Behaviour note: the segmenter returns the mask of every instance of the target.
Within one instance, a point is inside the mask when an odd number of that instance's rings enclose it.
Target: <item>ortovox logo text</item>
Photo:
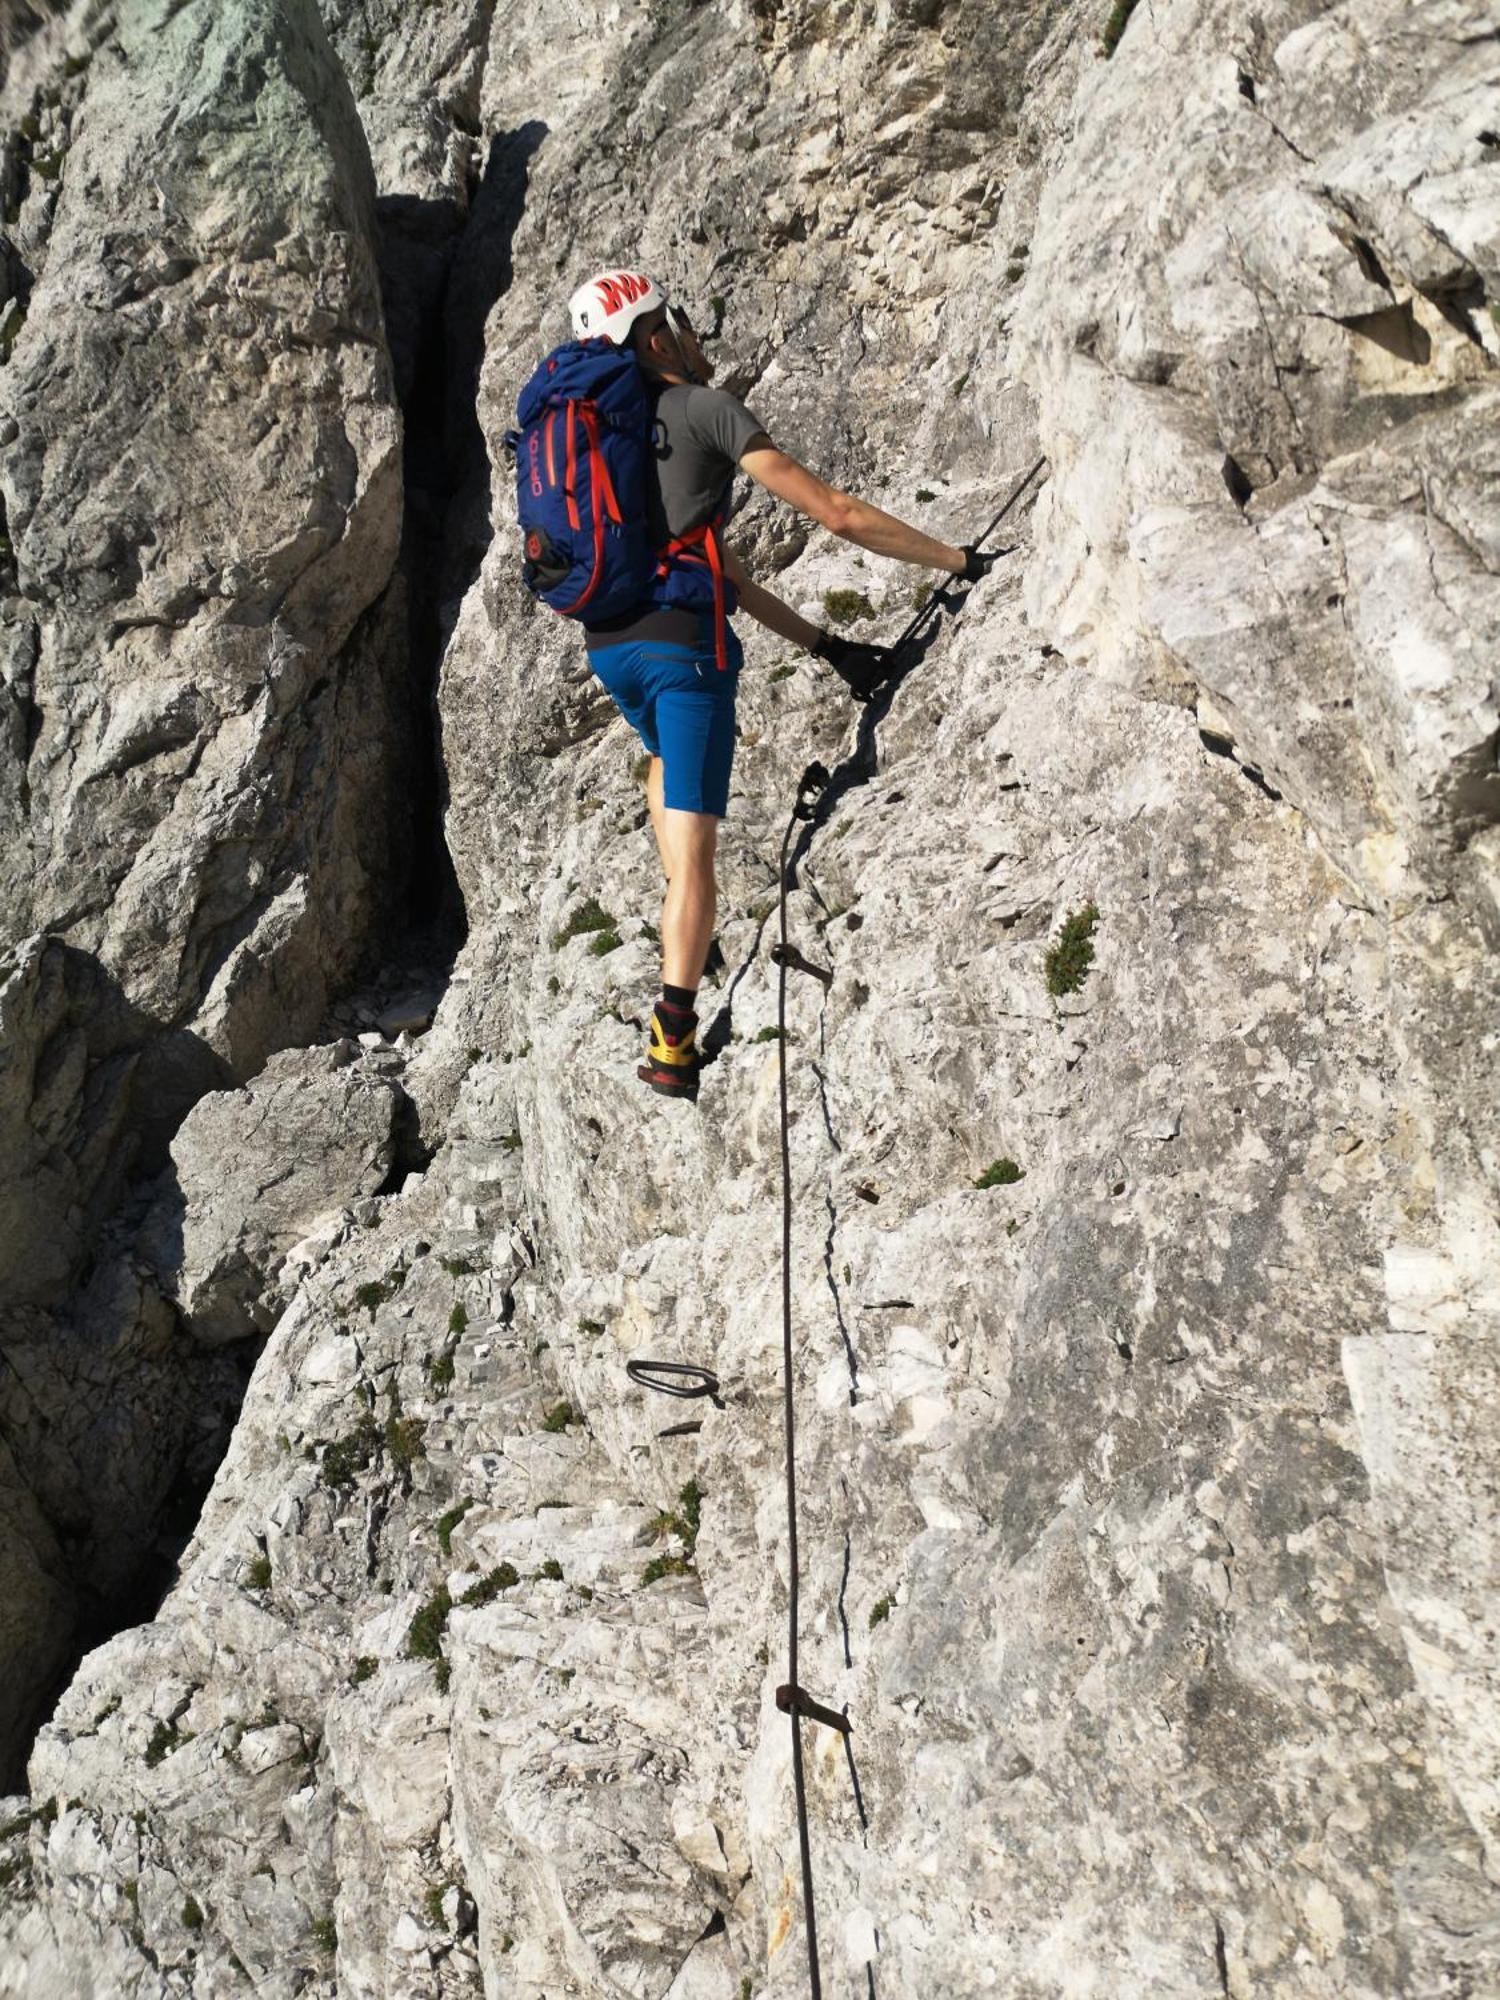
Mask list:
[[[529,440],[530,491],[534,497],[541,498],[543,491],[540,468],[540,435],[534,431]]]

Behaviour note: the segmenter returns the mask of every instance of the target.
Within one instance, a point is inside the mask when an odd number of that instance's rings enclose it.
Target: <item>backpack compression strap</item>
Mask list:
[[[725,606],[722,554],[716,525],[710,521],[672,539],[662,549],[656,575],[663,576],[667,573],[670,558],[678,557],[687,562],[706,563],[712,577],[714,610],[716,663],[720,670],[727,670],[727,617]]]

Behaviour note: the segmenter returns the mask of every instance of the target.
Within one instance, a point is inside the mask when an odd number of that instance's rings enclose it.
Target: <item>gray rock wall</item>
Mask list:
[[[406,841],[399,802],[410,758],[400,579],[391,579],[401,518],[400,429],[379,297],[373,171],[348,85],[311,5],[167,6],[132,0],[114,13],[80,4],[23,42],[3,82],[5,247],[0,287],[0,1084],[9,1145],[0,1175],[0,1410],[31,1490],[72,1491],[52,1523],[96,1547],[52,1566],[43,1596],[19,1593],[0,1657],[36,1663],[57,1603],[84,1582],[116,1595],[128,1582],[221,1376],[182,1357],[183,1398],[168,1386],[171,1312],[111,1222],[135,1177],[162,1169],[173,1130],[200,1094],[256,1072],[272,1049],[312,1039],[399,889]],[[22,1683],[0,1730],[0,1761],[9,1770],[30,1737],[37,1684]],[[79,1478],[104,1449],[107,1478]]]
[[[785,815],[810,756],[835,779],[798,849],[791,934],[834,981],[793,980],[788,1002],[805,1685],[853,1719],[853,1769],[831,1731],[806,1734],[825,1992],[1476,2000],[1500,1983],[1495,1696],[1495,1166],[1494,212],[1500,77],[1487,21],[1465,5],[1139,7],[1107,56],[1104,11],[1073,5],[359,11],[326,3],[374,161],[385,324],[434,454],[406,468],[432,540],[445,836],[469,930],[430,1030],[289,1054],[193,1111],[122,1269],[147,1269],[198,1344],[266,1325],[234,1434],[163,1605],[88,1651],[35,1742],[5,1844],[0,1993],[782,1996],[808,1990],[784,1680],[787,1567],[781,1428],[775,889]],[[720,337],[721,378],[817,470],[957,540],[972,535],[1043,453],[989,581],[952,597],[915,672],[863,714],[824,670],[750,626],[719,914],[726,971],[703,990],[715,1061],[696,1110],[642,1093],[633,1073],[656,976],[659,881],[630,734],[589,679],[577,637],[519,593],[502,430],[574,282],[613,258],[653,268]],[[759,498],[736,523],[746,561],[810,616],[831,588],[867,594],[862,636],[894,636],[922,579],[812,531]],[[716,1368],[723,1405],[666,1403],[624,1375],[641,1353]],[[70,993],[54,945],[26,959],[17,1020]],[[1093,909],[1092,959],[1071,991],[1049,972],[1066,925]],[[586,896],[609,911],[618,941],[565,933]]]

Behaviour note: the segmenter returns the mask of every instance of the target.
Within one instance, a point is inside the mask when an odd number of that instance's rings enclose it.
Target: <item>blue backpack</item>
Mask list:
[[[517,399],[518,431],[506,434],[516,459],[518,516],[523,538],[522,580],[535,597],[561,615],[602,621],[644,602],[714,605],[718,665],[726,666],[725,617],[733,607],[733,589],[722,574],[721,515],[658,549],[651,544],[648,507],[648,467],[654,411],[646,382],[632,351],[599,336],[562,344],[544,358]]]

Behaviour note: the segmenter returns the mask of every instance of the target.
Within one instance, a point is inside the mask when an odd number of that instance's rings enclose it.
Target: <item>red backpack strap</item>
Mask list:
[[[718,531],[722,522],[713,519],[671,539],[661,548],[657,569],[658,577],[666,574],[670,557],[683,557],[689,561],[705,562],[712,576],[715,631],[716,664],[719,670],[727,670],[727,613],[725,603],[723,553]]]

